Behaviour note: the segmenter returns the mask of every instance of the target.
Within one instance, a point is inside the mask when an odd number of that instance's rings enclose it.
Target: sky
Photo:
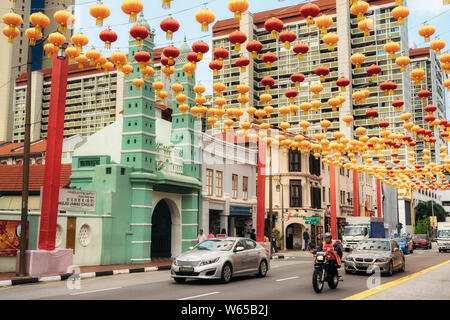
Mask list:
[[[144,0],[144,15],[152,28],[156,30],[156,47],[164,47],[170,45],[180,46],[185,36],[190,44],[200,39],[210,44],[212,24],[209,32],[201,32],[200,25],[194,18],[196,12],[205,6],[215,13],[216,21],[230,18],[234,15],[227,9],[227,0],[173,0],[171,10],[161,8],[162,0]],[[89,7],[97,1],[81,0],[75,0],[75,15],[76,19],[75,32],[80,31],[88,35],[90,41],[89,45],[101,49],[103,54],[107,56],[115,50],[119,49],[127,54],[129,31],[131,26],[128,22],[128,17],[120,8],[122,0],[103,0],[103,3],[109,6],[111,10],[111,16],[105,20],[103,28],[95,26],[95,20],[89,15]],[[440,38],[447,43],[446,52],[450,46],[450,9],[450,5],[443,5],[443,0],[404,0],[409,8],[411,13],[407,20],[409,28],[409,37],[410,43],[415,42],[418,48],[428,45],[418,34],[418,30],[423,23],[429,23],[436,28],[435,36]],[[249,0],[249,9],[252,13],[308,2],[304,0]],[[170,42],[165,39],[165,35],[159,25],[162,20],[170,15],[181,24],[180,30],[174,34],[174,39]],[[208,67],[211,57],[211,50],[199,66],[197,74],[197,81],[200,81],[208,87],[212,84],[212,74]],[[118,41],[114,43],[110,51],[103,49],[104,44],[98,37],[99,33],[107,27],[111,27],[118,35]]]

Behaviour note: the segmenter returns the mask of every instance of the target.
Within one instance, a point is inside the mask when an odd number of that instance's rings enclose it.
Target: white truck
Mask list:
[[[439,251],[440,252],[449,251],[450,249],[450,222],[438,222],[437,228],[438,230],[437,239],[437,243]]]
[[[346,224],[344,229],[344,233],[342,239],[343,248],[348,251],[356,246],[359,241],[371,238],[385,238],[384,222],[383,218],[371,217],[348,217],[346,220]]]

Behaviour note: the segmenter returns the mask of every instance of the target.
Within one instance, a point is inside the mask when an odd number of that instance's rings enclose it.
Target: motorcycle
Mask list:
[[[314,266],[314,270],[312,282],[315,293],[321,293],[323,289],[325,281],[327,282],[330,289],[336,289],[340,280],[338,272],[338,267],[333,253],[330,249],[328,252],[318,252],[315,256]]]

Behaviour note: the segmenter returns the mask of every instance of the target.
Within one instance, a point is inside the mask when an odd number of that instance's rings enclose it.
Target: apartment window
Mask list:
[[[207,195],[210,196],[212,195],[213,189],[213,170],[209,169],[207,169],[206,175],[206,179]]]
[[[321,192],[320,188],[315,187],[311,186],[310,191],[311,189],[311,208],[320,209],[321,209]]]
[[[289,172],[301,172],[301,152],[299,151],[294,151],[290,150],[289,153]]]
[[[216,171],[216,196],[218,197],[222,197],[223,183],[223,173],[220,171]]]
[[[248,177],[245,177],[244,175],[243,180],[243,200],[248,200]]]
[[[238,197],[238,176],[234,174],[232,176],[232,197],[233,199],[237,199]]]
[[[297,208],[302,207],[302,189],[301,180],[290,180],[290,207]]]

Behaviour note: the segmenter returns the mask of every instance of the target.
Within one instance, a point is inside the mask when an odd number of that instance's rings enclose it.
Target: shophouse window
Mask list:
[[[309,161],[310,169],[310,173],[314,175],[319,176],[321,175],[321,171],[320,164],[321,164],[320,159],[316,159],[312,154],[310,154]]]
[[[233,199],[237,199],[238,195],[238,176],[234,174],[232,176],[232,197]]]
[[[243,180],[243,200],[248,200],[248,177],[245,177],[244,175]]]
[[[311,186],[311,208],[320,209],[321,209],[321,189],[316,187]]]
[[[289,153],[289,172],[301,172],[301,152],[297,151],[294,151],[290,150]]]
[[[302,207],[302,189],[301,180],[290,180],[290,207],[297,208]]]
[[[222,197],[223,189],[223,173],[220,171],[216,171],[216,196],[218,197]]]
[[[206,179],[207,195],[210,196],[212,195],[213,191],[213,170],[211,169],[207,169],[206,175]]]

